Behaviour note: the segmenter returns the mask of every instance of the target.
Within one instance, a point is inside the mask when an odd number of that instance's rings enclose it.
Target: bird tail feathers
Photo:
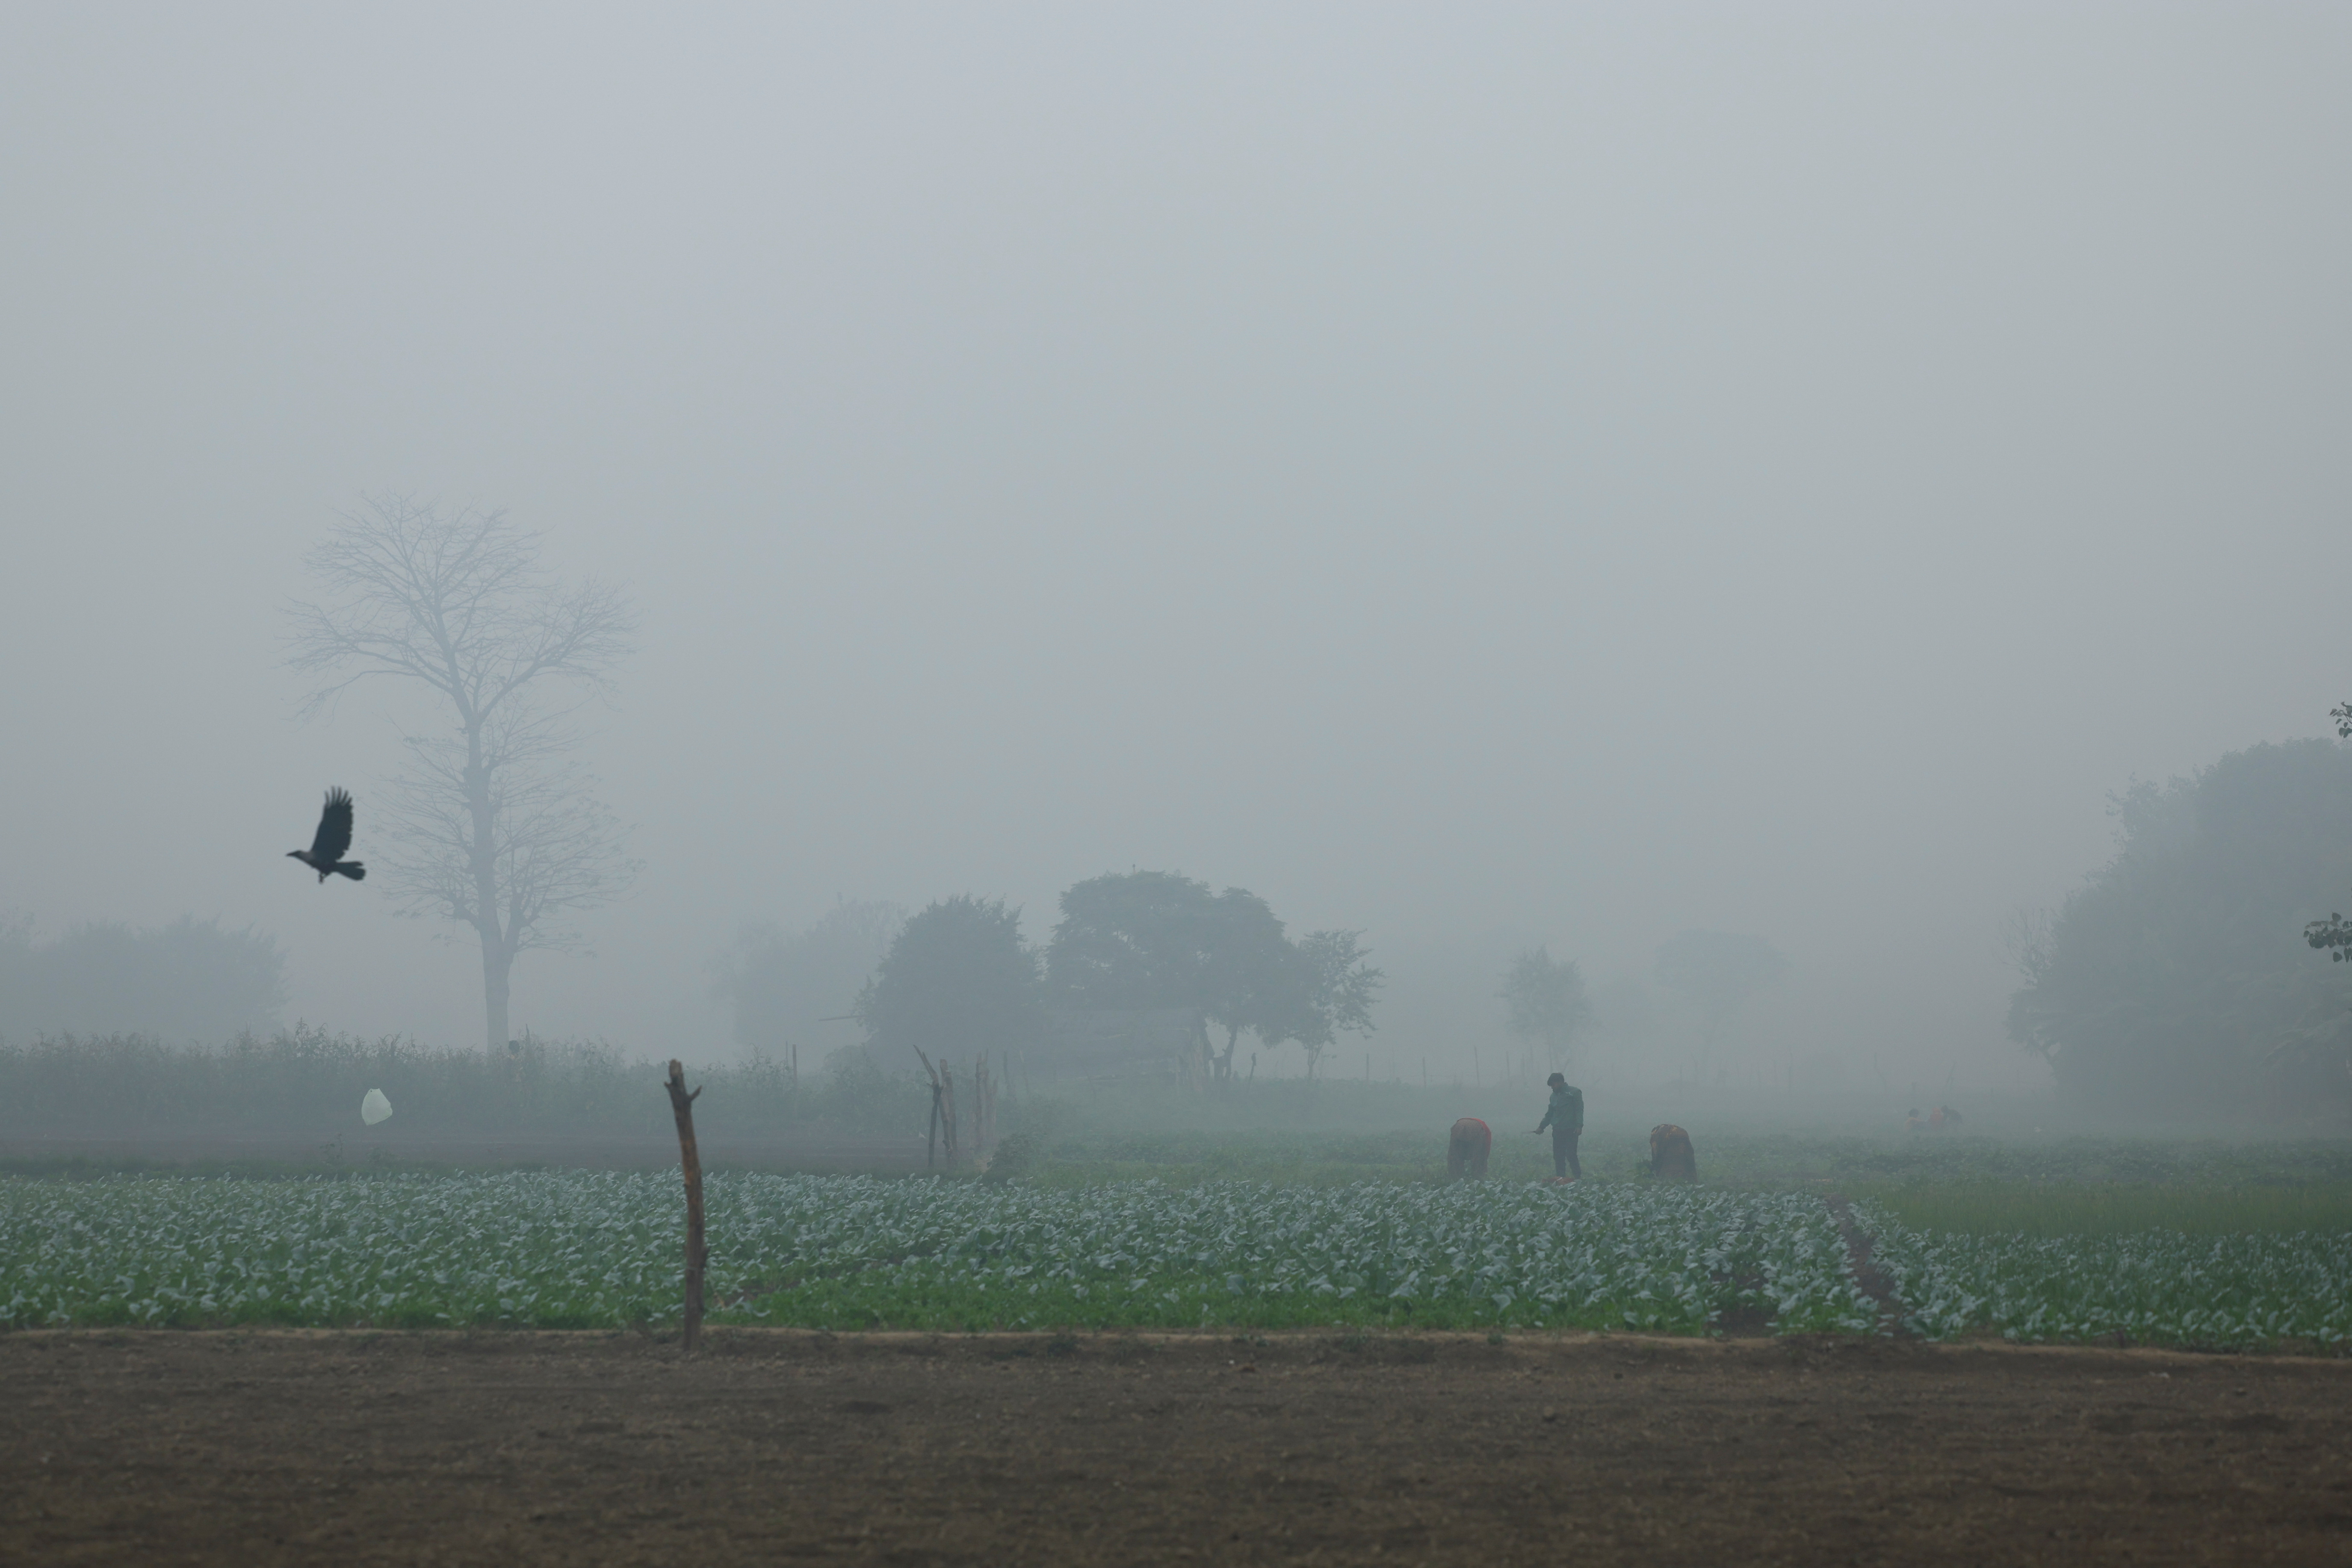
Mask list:
[[[355,881],[364,880],[365,873],[363,864],[356,861],[338,862],[331,868],[334,872],[347,877]]]

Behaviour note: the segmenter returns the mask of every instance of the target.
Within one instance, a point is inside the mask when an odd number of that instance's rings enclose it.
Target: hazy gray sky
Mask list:
[[[1363,926],[1400,986],[1382,1057],[1444,1048],[1437,973],[1540,937],[1605,978],[1686,925],[1760,931],[1800,965],[1774,1027],[1828,1047],[2006,1068],[1999,916],[2058,899],[2107,852],[2106,793],[2261,740],[2316,733],[2352,683],[2340,630],[2352,455],[2352,10],[2340,6],[1219,6],[709,8],[12,6],[0,23],[0,907],[68,923],[216,914],[281,936],[298,1011],[335,1026],[467,1041],[479,1030],[475,953],[286,862],[331,782],[368,798],[419,712],[366,696],[298,725],[279,612],[335,510],[389,489],[511,510],[564,569],[625,582],[643,609],[642,644],[593,754],[647,870],[634,899],[589,921],[598,956],[524,959],[516,1022],[697,1056],[727,1048],[701,966],[747,917],[804,922],[835,897],[1009,896],[1042,938],[1067,882],[1137,865],[1252,887],[1297,926]]]

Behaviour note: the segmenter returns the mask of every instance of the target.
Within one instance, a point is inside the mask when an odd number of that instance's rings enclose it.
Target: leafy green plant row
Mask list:
[[[1856,1203],[1854,1217],[1877,1234],[1872,1260],[1887,1275],[1911,1331],[1936,1340],[1984,1331],[2024,1342],[2121,1341],[2224,1348],[2247,1348],[2298,1341],[2335,1349],[2352,1338],[2352,1231],[2200,1236],[2166,1228],[2093,1236],[1979,1235],[1914,1228],[1881,1205]]]
[[[2111,1183],[2092,1184],[1948,1183],[1851,1187],[1850,1195],[1873,1199],[1898,1222],[1916,1230],[2040,1237],[2111,1236],[2161,1229],[2200,1236],[2352,1231],[2352,1184],[2301,1187],[2248,1185],[2212,1187]]]
[[[1824,1206],[1810,1196],[1648,1187],[1367,1184],[1340,1188],[1217,1183],[1177,1189],[1149,1183],[1078,1189],[740,1173],[709,1181],[711,1319],[841,1329],[1355,1324],[1580,1326],[1702,1333],[1730,1310],[1767,1315],[1785,1329],[1865,1329],[1873,1321]],[[682,1214],[674,1175],[545,1173],[255,1183],[170,1178],[73,1183],[0,1181],[0,1323],[614,1326],[668,1320],[679,1310]]]
[[[740,1173],[709,1178],[711,1321],[852,1329],[1370,1326],[1586,1328],[1706,1333],[1736,1312],[1782,1331],[1873,1331],[1879,1326],[1824,1205],[1811,1194],[1627,1184],[1295,1186],[1241,1182],[1055,1186]],[[672,1321],[681,1305],[682,1208],[675,1174],[559,1172],[248,1182],[182,1178],[0,1182],[0,1325],[615,1326]],[[2352,1333],[2352,1230],[2196,1236],[2176,1229],[2048,1237],[1929,1228],[1867,1198],[1855,1205],[1913,1331],[1935,1339],[1982,1332],[2052,1342],[2112,1339],[2223,1347],[2293,1342],[2340,1347]]]

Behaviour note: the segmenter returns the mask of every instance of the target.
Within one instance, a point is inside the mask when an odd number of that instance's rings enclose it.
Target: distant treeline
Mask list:
[[[141,1036],[52,1035],[0,1043],[0,1138],[232,1136],[268,1141],[411,1143],[506,1138],[671,1141],[674,1129],[661,1067],[600,1041],[522,1039],[506,1053],[423,1046],[402,1037],[368,1038],[299,1025],[267,1036],[244,1035],[217,1048],[171,1045]],[[1016,1063],[1005,1075],[1001,1129],[1061,1143],[1077,1139],[1079,1159],[1106,1158],[1088,1140],[1259,1136],[1281,1144],[1348,1128],[1364,1131],[1420,1127],[1442,1160],[1443,1130],[1458,1113],[1531,1120],[1540,1112],[1542,1090],[1425,1089],[1395,1081],[1268,1079],[1233,1085],[1218,1095],[1171,1095],[1153,1080],[1128,1080],[1066,1091],[1031,1084]],[[757,1142],[801,1131],[857,1137],[920,1138],[929,1109],[929,1090],[916,1075],[879,1068],[866,1050],[835,1051],[821,1065],[763,1054],[744,1060],[688,1066],[688,1080],[704,1089],[694,1109],[698,1131],[709,1142]],[[383,1089],[394,1107],[393,1119],[369,1132],[359,1115],[367,1090]],[[967,1081],[970,1062],[952,1061],[958,1082]]]
[[[2352,906],[2352,747],[2306,740],[2233,752],[2193,778],[2139,784],[2116,800],[2117,852],[2048,920],[2028,923],[2019,943],[2023,979],[2008,1016],[2011,1036],[2051,1061],[2061,1088],[2110,1113],[2199,1120],[2339,1121],[2352,1103],[2352,967],[2332,963],[2305,941],[2305,923]]]
[[[185,916],[160,929],[136,929],[114,921],[83,924],[49,942],[37,942],[30,920],[0,921],[0,1040],[68,1032],[131,1033],[165,1040],[214,1042],[276,1028],[286,1001],[284,961],[275,938],[251,928],[227,929],[215,921]]]
[[[486,1134],[667,1138],[673,1128],[658,1069],[602,1042],[524,1039],[503,1053],[423,1046],[398,1036],[370,1039],[297,1025],[265,1037],[243,1033],[220,1048],[178,1046],[140,1035],[60,1035],[0,1042],[0,1132],[16,1135],[231,1132],[308,1139],[361,1132],[360,1105],[368,1089],[382,1089],[394,1107],[384,1133],[404,1139]],[[707,1088],[697,1110],[698,1128],[714,1137],[758,1137],[815,1122],[845,1131],[906,1133],[921,1128],[929,1100],[908,1079],[885,1077],[856,1053],[845,1053],[828,1069],[800,1073],[774,1058],[694,1068],[693,1081]]]

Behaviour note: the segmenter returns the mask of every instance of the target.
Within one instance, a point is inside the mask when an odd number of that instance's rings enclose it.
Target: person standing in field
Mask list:
[[[1580,1089],[1567,1083],[1562,1073],[1553,1072],[1547,1080],[1551,1091],[1546,1114],[1535,1131],[1539,1133],[1548,1127],[1552,1131],[1556,1181],[1569,1178],[1571,1173],[1579,1180],[1581,1174],[1578,1153],[1578,1142],[1583,1127],[1584,1105]]]

